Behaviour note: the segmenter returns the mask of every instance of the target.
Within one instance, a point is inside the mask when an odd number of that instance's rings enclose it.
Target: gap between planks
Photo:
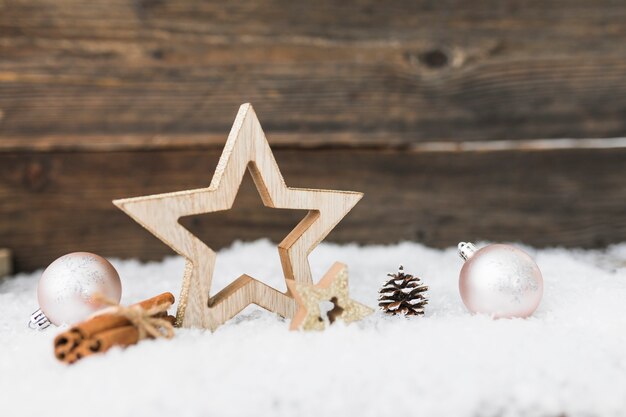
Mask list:
[[[434,141],[412,142],[402,139],[393,139],[393,135],[377,135],[352,133],[310,134],[290,134],[282,133],[274,134],[269,132],[269,138],[272,148],[276,150],[315,150],[338,149],[397,150],[420,153],[441,152],[470,152],[523,151],[539,151],[573,149],[603,149],[626,148],[626,137],[610,138],[569,138],[547,139],[509,140],[446,141],[442,140]],[[163,150],[221,149],[226,141],[225,134],[182,134],[178,135],[75,135],[31,137],[16,137],[0,138],[0,153],[19,153],[86,152],[109,152]]]

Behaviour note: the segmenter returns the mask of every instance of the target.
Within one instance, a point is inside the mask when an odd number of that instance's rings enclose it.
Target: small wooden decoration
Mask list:
[[[295,298],[298,305],[298,309],[290,325],[290,330],[323,330],[326,326],[326,321],[321,315],[320,302],[329,301],[333,303],[334,308],[328,312],[328,321],[331,325],[337,318],[347,323],[360,320],[373,312],[372,309],[349,298],[348,272],[345,264],[336,262],[324,276],[317,285],[313,285],[294,281],[287,281],[288,286]]]
[[[245,172],[249,171],[265,206],[276,208],[305,209],[309,211],[302,221],[279,243],[278,248],[285,279],[305,284],[313,283],[307,255],[315,248],[362,197],[362,193],[337,191],[289,188],[285,183],[254,110],[250,104],[243,104],[240,108],[219,161],[210,186],[206,188],[118,200],[113,203],[187,260],[177,314],[177,324],[184,327],[199,327],[215,329],[252,303],[290,319],[295,313],[296,305],[289,291],[283,293],[247,275],[242,275],[214,296],[209,297],[216,256],[214,251],[177,222],[180,217],[226,210],[231,208]]]
[[[0,249],[0,278],[7,276],[12,274],[12,255],[10,249]]]

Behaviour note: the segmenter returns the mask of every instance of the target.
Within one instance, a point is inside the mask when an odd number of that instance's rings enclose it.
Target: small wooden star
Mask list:
[[[328,321],[331,325],[337,319],[349,323],[360,320],[374,311],[370,308],[349,298],[348,272],[345,264],[336,262],[316,285],[309,284],[288,280],[287,284],[298,305],[298,309],[290,325],[290,330],[324,330],[327,324],[322,315],[319,303],[328,301],[333,303],[334,308],[328,312]]]

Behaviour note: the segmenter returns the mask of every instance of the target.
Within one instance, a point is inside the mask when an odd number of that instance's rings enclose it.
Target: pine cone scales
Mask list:
[[[402,314],[406,316],[419,315],[423,315],[425,306],[429,303],[425,295],[428,287],[422,284],[421,279],[409,274],[405,274],[402,265],[399,270],[396,274],[388,274],[391,279],[385,283],[379,292],[379,307],[385,312],[393,315]]]

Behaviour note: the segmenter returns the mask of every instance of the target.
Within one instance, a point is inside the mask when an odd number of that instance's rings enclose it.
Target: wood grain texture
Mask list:
[[[12,255],[10,249],[4,249],[0,248],[0,279],[11,274],[13,271]]]
[[[285,317],[292,317],[296,310],[296,303],[289,292],[283,293],[245,274],[239,277],[214,296],[210,296],[212,279],[217,257],[215,251],[195,236],[178,221],[182,217],[231,210],[245,172],[250,174],[265,207],[306,211],[301,221],[282,239],[277,248],[279,253],[285,279],[305,284],[312,284],[312,276],[307,256],[328,234],[362,197],[361,193],[355,192],[287,187],[251,104],[244,104],[240,107],[209,186],[202,188],[115,200],[113,203],[158,238],[187,260],[177,312],[177,324],[184,327],[199,327],[214,330],[252,303]]]
[[[468,152],[449,151],[435,152],[386,151],[359,149],[277,150],[274,154],[287,183],[295,187],[351,189],[365,192],[364,198],[326,239],[337,242],[386,243],[411,240],[438,247],[449,247],[463,240],[515,241],[539,246],[598,247],[626,240],[626,149],[575,149]],[[106,256],[158,259],[173,252],[112,205],[110,200],[123,196],[153,194],[205,187],[221,155],[219,150],[194,149],[190,150],[113,152],[0,153],[0,218],[7,219],[0,222],[0,242],[13,250],[17,270],[24,271],[45,266],[64,253],[83,250]],[[252,181],[246,176],[231,211],[186,217],[180,222],[213,249],[229,245],[236,239],[250,240],[267,237],[278,243],[301,220],[305,213],[264,208]]]
[[[40,136],[71,135],[91,141],[122,141],[129,135],[158,141],[160,137],[187,138],[194,134],[220,134],[229,128],[235,106],[252,100],[266,129],[277,135],[297,135],[304,142],[330,133],[353,144],[374,139],[411,144],[425,140],[450,141],[624,136],[626,129],[626,2],[609,0],[503,1],[402,1],[379,2],[371,0],[302,2],[286,0],[257,1],[127,0],[7,0],[0,2],[0,140],[39,141]]]

